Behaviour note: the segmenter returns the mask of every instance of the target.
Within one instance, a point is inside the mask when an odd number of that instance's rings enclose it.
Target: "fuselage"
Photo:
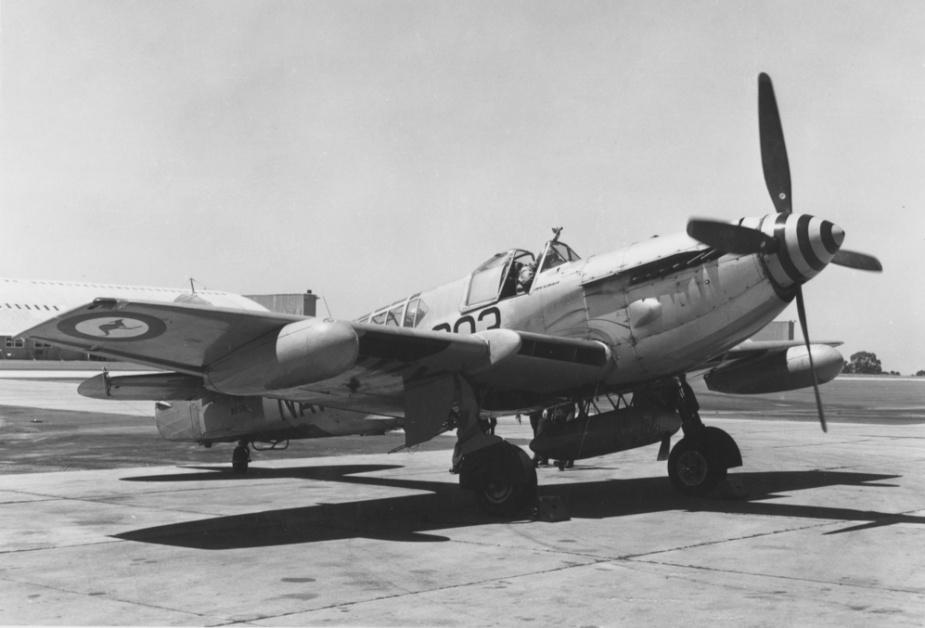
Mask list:
[[[580,260],[576,255],[559,255],[555,264],[544,263],[554,245],[569,250],[563,243],[550,242],[535,260],[538,271],[530,286],[520,294],[507,288],[519,261],[534,259],[532,255],[516,248],[496,255],[466,277],[391,304],[359,319],[360,321],[466,334],[498,328],[598,341],[610,347],[613,362],[601,383],[603,392],[690,371],[752,336],[780,313],[792,300],[795,286],[813,277],[831,259],[841,242],[832,242],[832,224],[809,216],[775,214],[738,221],[764,231],[778,239],[778,250],[764,254],[724,254],[682,234],[653,238],[604,254]]]
[[[614,361],[604,383],[617,388],[686,371],[742,342],[772,320],[789,303],[773,289],[757,256],[719,255],[683,234],[648,240],[605,254],[568,262],[538,273],[528,293],[495,299],[474,309],[465,308],[465,295],[472,276],[423,292],[408,301],[423,304],[429,311],[418,323],[418,327],[466,334],[497,328],[600,341],[611,348]]]

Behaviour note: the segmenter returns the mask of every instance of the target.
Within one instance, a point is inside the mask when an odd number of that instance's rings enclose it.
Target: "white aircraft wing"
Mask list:
[[[398,416],[406,414],[406,394],[450,373],[463,373],[473,384],[505,393],[552,393],[595,382],[611,365],[610,349],[599,342],[496,329],[470,335],[212,307],[201,305],[101,299],[65,313],[22,333],[37,340],[98,355],[203,377],[207,387],[229,394],[277,397],[339,408]]]
[[[728,351],[724,356],[728,359],[744,359],[781,351],[796,347],[805,347],[804,340],[792,340],[766,341],[746,340]],[[840,346],[844,342],[840,341],[817,341],[813,340],[811,344],[818,345],[824,345],[832,347]]]
[[[843,343],[836,341],[813,341],[809,351],[802,340],[761,341],[746,340],[713,360],[703,365],[702,369],[710,369],[703,375],[710,390],[734,394],[758,394],[807,387],[830,381],[840,373],[844,364],[843,357],[833,348]],[[812,361],[808,358],[812,351]]]
[[[27,330],[20,335],[92,354],[195,375],[203,375],[207,364],[259,337],[279,329],[302,317],[268,312],[238,310],[188,304],[125,301],[110,299],[98,299],[91,303],[67,312]]]

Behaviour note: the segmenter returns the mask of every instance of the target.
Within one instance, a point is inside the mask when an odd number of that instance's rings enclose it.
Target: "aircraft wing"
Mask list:
[[[207,387],[227,394],[277,397],[346,409],[398,416],[406,415],[406,392],[418,390],[449,373],[462,373],[474,384],[506,392],[552,394],[595,382],[611,365],[610,349],[599,342],[496,329],[470,335],[187,304],[99,299],[25,331],[23,335],[45,342],[103,356],[203,377]]]
[[[22,335],[53,344],[101,356],[194,375],[203,375],[209,363],[257,338],[277,330],[303,317],[268,312],[237,310],[190,304],[121,301],[112,299],[98,299],[93,302],[60,315],[26,331]]]
[[[712,362],[714,366],[725,362],[755,359],[774,354],[785,352],[789,349],[805,347],[805,343],[801,340],[782,340],[764,341],[746,340],[713,360]],[[825,345],[831,347],[841,346],[842,341],[813,341],[812,345]]]
[[[782,391],[812,386],[814,382],[823,383],[830,381],[840,373],[844,364],[842,356],[833,348],[843,343],[837,341],[815,342],[811,343],[812,362],[803,341],[758,341],[746,340],[703,366],[707,371],[704,375],[708,388],[715,391],[736,394],[757,394]]]

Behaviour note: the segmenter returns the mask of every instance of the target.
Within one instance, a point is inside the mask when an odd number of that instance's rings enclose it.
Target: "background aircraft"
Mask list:
[[[572,460],[661,442],[667,454],[670,436],[680,428],[685,434],[668,455],[668,473],[674,486],[687,494],[706,494],[742,459],[734,440],[719,428],[703,426],[686,374],[705,371],[709,387],[725,392],[763,392],[813,386],[836,376],[844,361],[828,344],[810,344],[801,286],[831,263],[876,271],[880,263],[870,256],[841,250],[845,232],[829,221],[792,213],[789,166],[771,81],[763,73],[759,78],[759,123],[765,179],[777,213],[726,223],[700,219],[690,220],[687,233],[652,239],[584,260],[556,234],[540,251],[512,249],[494,255],[462,279],[397,301],[355,321],[300,317],[199,304],[103,298],[60,315],[24,333],[45,342],[170,371],[143,377],[102,375],[81,386],[82,395],[152,399],[168,403],[171,416],[194,422],[206,406],[230,426],[236,425],[235,408],[265,406],[270,399],[401,418],[407,445],[419,444],[450,428],[458,432],[452,467],[488,514],[509,515],[523,508],[536,493],[536,472],[528,454],[480,428],[480,416],[493,413],[542,412],[575,416],[540,431],[530,446],[538,453]],[[743,343],[796,299],[805,343]]]

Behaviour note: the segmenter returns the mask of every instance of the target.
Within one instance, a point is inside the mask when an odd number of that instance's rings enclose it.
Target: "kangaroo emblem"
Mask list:
[[[128,327],[124,322],[124,319],[117,319],[117,320],[107,323],[99,325],[98,329],[104,336],[109,337],[111,332],[119,330],[132,330],[141,328],[141,326]]]
[[[138,341],[160,336],[166,329],[166,324],[155,317],[144,314],[127,314],[120,318],[113,315],[93,312],[72,317],[62,321],[58,325],[58,329],[66,335],[83,339],[105,339],[109,342],[128,341]]]

